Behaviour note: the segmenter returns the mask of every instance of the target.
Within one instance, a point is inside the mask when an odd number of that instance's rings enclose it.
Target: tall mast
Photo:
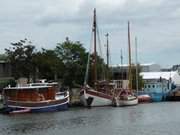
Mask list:
[[[107,53],[106,51],[107,59],[107,80],[109,77],[109,39],[108,38],[109,34],[108,33],[105,35],[107,39]]]
[[[96,21],[96,9],[94,9],[93,23],[93,27],[94,37],[94,82],[97,82],[97,66],[96,68],[97,62],[97,57],[96,44],[96,24],[97,26]]]
[[[128,65],[129,69],[128,67],[128,72],[129,86],[130,91],[132,88],[132,81],[131,68],[131,48],[130,35],[130,23],[128,20],[128,44],[129,58],[129,67]]]
[[[123,57],[122,48],[121,50],[121,57],[120,55],[121,62],[120,71],[121,75],[120,73],[121,77],[120,75],[121,83],[121,88],[123,88]]]
[[[121,60],[121,79],[123,82],[123,57],[122,48],[121,50],[121,58],[120,56]]]
[[[135,37],[135,47],[136,61],[136,91],[138,96],[138,88],[139,90],[138,81],[138,62],[137,49],[137,37]]]

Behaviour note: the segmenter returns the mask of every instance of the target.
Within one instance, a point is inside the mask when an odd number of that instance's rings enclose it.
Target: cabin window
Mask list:
[[[155,88],[155,85],[152,85],[153,88]]]
[[[151,85],[148,85],[148,88],[151,88]]]
[[[146,88],[146,85],[144,85],[144,88]]]

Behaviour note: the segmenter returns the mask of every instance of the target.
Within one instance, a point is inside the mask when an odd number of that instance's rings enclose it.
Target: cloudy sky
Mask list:
[[[111,64],[116,64],[120,63],[120,50],[123,49],[124,63],[127,63],[127,21],[131,21],[131,37],[132,49],[134,52],[134,39],[136,35],[138,39],[138,55],[140,63],[158,63],[164,67],[173,65],[174,64],[180,64],[180,0],[104,0],[0,0],[0,53],[4,53],[4,48],[8,48],[11,42],[15,42],[21,39],[27,38],[32,41],[37,48],[39,49],[43,47],[46,48],[51,49],[55,47],[57,42],[63,42],[67,36],[73,41],[79,41],[83,43],[84,47],[88,49],[91,39],[91,33],[93,9],[95,7],[97,11],[98,25],[100,33],[100,38],[103,46],[105,43],[105,32],[110,34],[109,38],[111,54]]]

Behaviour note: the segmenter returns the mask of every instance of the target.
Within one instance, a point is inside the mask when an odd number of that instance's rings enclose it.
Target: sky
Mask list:
[[[155,63],[159,64],[163,67],[169,67],[175,64],[180,64],[180,0],[110,0],[37,0],[0,0],[0,53],[5,53],[4,49],[10,47],[10,43],[18,41],[25,38],[32,41],[36,48],[40,50],[41,48],[54,49],[57,43],[65,41],[66,36],[73,41],[80,41],[88,51],[91,41],[92,22],[93,10],[96,7],[97,19],[102,50],[105,50],[106,39],[105,34],[109,32],[110,60],[111,64],[120,64],[120,53],[122,48],[124,58],[123,63],[127,63],[128,53],[127,24],[128,20],[130,21],[132,54],[132,61],[135,62],[135,37],[137,37],[137,41],[138,59],[139,63]]]

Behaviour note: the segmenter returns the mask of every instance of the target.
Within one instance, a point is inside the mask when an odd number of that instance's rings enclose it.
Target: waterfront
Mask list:
[[[42,113],[11,115],[0,115],[0,134],[3,135],[58,135],[56,134],[63,135],[123,135],[170,135],[176,135],[180,133],[180,127],[179,129],[180,121],[180,107],[179,109],[180,102],[159,102],[161,103],[140,104],[137,106],[119,108],[109,107],[103,107],[87,109],[88,108],[71,108],[67,111],[48,113]]]

